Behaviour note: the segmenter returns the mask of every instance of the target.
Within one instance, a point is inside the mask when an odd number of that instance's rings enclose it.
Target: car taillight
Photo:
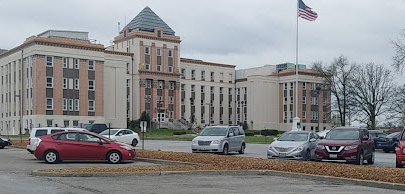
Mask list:
[[[388,142],[389,142],[389,138],[386,138],[385,141]]]
[[[29,142],[31,142],[31,138],[29,138],[28,145],[32,144]]]

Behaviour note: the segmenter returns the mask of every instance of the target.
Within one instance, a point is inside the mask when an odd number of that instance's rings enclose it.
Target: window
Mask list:
[[[161,56],[161,49],[159,48],[157,48],[157,56]]]
[[[78,127],[79,123],[79,121],[77,120],[73,120],[73,127]]]
[[[214,91],[214,86],[211,86],[210,88],[210,92],[213,93]]]
[[[67,84],[68,80],[67,78],[63,78],[63,89],[67,89],[67,85],[68,83]]]
[[[220,74],[220,82],[223,82],[223,78],[224,76],[222,71]]]
[[[130,87],[130,80],[128,78],[126,81],[126,86],[127,88]]]
[[[53,110],[53,98],[46,98],[46,110]]]
[[[129,74],[129,70],[130,66],[128,62],[127,64],[126,66],[126,70],[127,74]]]
[[[191,85],[191,92],[195,92],[195,85]]]
[[[94,91],[95,89],[95,81],[93,80],[89,80],[89,90],[90,90]]]
[[[46,56],[46,66],[48,67],[52,67],[53,65],[53,57],[51,56]]]
[[[205,86],[201,86],[201,94],[203,94],[205,89]]]
[[[66,111],[67,111],[67,104],[68,100],[65,98],[63,98],[63,110]]]
[[[75,111],[79,111],[79,99],[75,99]]]
[[[88,111],[93,112],[95,111],[95,105],[94,107],[95,103],[94,100],[89,100],[88,103]]]
[[[191,77],[194,81],[195,79],[195,70],[191,70]]]
[[[161,65],[158,64],[157,67],[157,71],[159,71],[160,73],[161,69]]]
[[[303,96],[302,99],[302,103],[305,104],[306,104],[306,96]]]
[[[183,67],[181,70],[181,78],[184,79],[185,79],[185,69]]]
[[[290,89],[293,89],[294,85],[294,83],[292,81],[290,84]]]
[[[204,81],[205,81],[205,71],[201,71],[201,80]]]
[[[68,58],[63,58],[63,68],[68,68]]]
[[[74,79],[74,86],[75,90],[79,90],[79,79]]]
[[[69,110],[69,111],[73,111],[73,99],[69,99],[69,108],[68,106]]]
[[[79,59],[74,59],[74,69],[79,69]]]
[[[47,76],[46,79],[46,88],[53,88],[53,77],[51,77]]]
[[[45,120],[47,121],[47,126],[50,127],[53,125],[53,121],[54,120],[50,119]]]
[[[287,90],[287,83],[284,83],[284,90]]]
[[[181,91],[185,91],[185,84],[181,84]]]
[[[211,72],[211,81],[214,81],[214,72]]]
[[[149,47],[145,46],[145,54],[148,55],[150,54],[149,49]]]
[[[65,128],[69,127],[69,122],[71,121],[67,120],[64,120],[64,126]]]
[[[151,88],[152,82],[152,80],[146,80],[146,84],[145,88]]]
[[[173,57],[173,53],[171,49],[169,49],[168,52],[168,57]]]
[[[284,111],[284,118],[286,121],[287,117],[287,113],[288,112]]]
[[[224,93],[223,92],[223,87],[220,87],[220,94]]]
[[[306,119],[306,112],[304,110],[302,113],[302,119]]]
[[[169,82],[169,90],[174,90],[175,84],[175,82]]]
[[[90,61],[89,59],[88,64],[88,70],[94,70],[95,69],[94,66],[94,61]]]
[[[307,83],[303,82],[303,89],[306,89],[306,84]]]
[[[163,89],[163,81],[158,81],[158,89]]]
[[[173,104],[173,96],[169,96],[169,104]]]

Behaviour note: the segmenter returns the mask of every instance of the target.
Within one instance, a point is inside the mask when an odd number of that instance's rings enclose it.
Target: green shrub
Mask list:
[[[261,131],[257,130],[255,130],[253,131],[254,135],[260,135],[261,133]]]
[[[276,136],[278,134],[278,130],[270,129],[272,130],[265,129],[267,130],[261,130],[261,135],[264,136]]]
[[[254,132],[245,132],[245,136],[254,136]]]

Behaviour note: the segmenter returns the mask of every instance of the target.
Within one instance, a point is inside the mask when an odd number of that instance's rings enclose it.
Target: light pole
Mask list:
[[[151,96],[149,96],[145,95],[145,102],[149,102],[150,106],[149,104],[148,118],[149,116],[149,123],[150,133],[151,131],[151,116],[150,116],[152,104],[151,105],[152,99],[151,101]],[[146,108],[145,106],[145,110],[146,112]]]
[[[244,106],[246,106],[244,103],[244,101],[241,101],[241,106],[242,110],[241,113],[242,111],[241,116],[241,122],[242,124],[241,123],[243,129],[244,121]]]
[[[319,104],[320,99],[319,96],[321,88],[322,87],[318,86],[316,88],[317,92],[318,102],[318,117],[317,122],[318,120],[317,125],[317,129],[319,130],[315,132],[319,132],[321,130],[319,129],[320,121],[319,123],[320,117],[320,113],[319,115],[320,111],[320,102]]]

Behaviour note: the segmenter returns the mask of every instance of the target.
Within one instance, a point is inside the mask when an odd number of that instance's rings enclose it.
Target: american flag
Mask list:
[[[307,20],[312,21],[316,20],[316,19],[318,16],[316,12],[312,11],[312,8],[309,7],[305,5],[305,3],[301,0],[299,0],[299,7],[298,9],[299,13],[299,17],[300,17]]]

